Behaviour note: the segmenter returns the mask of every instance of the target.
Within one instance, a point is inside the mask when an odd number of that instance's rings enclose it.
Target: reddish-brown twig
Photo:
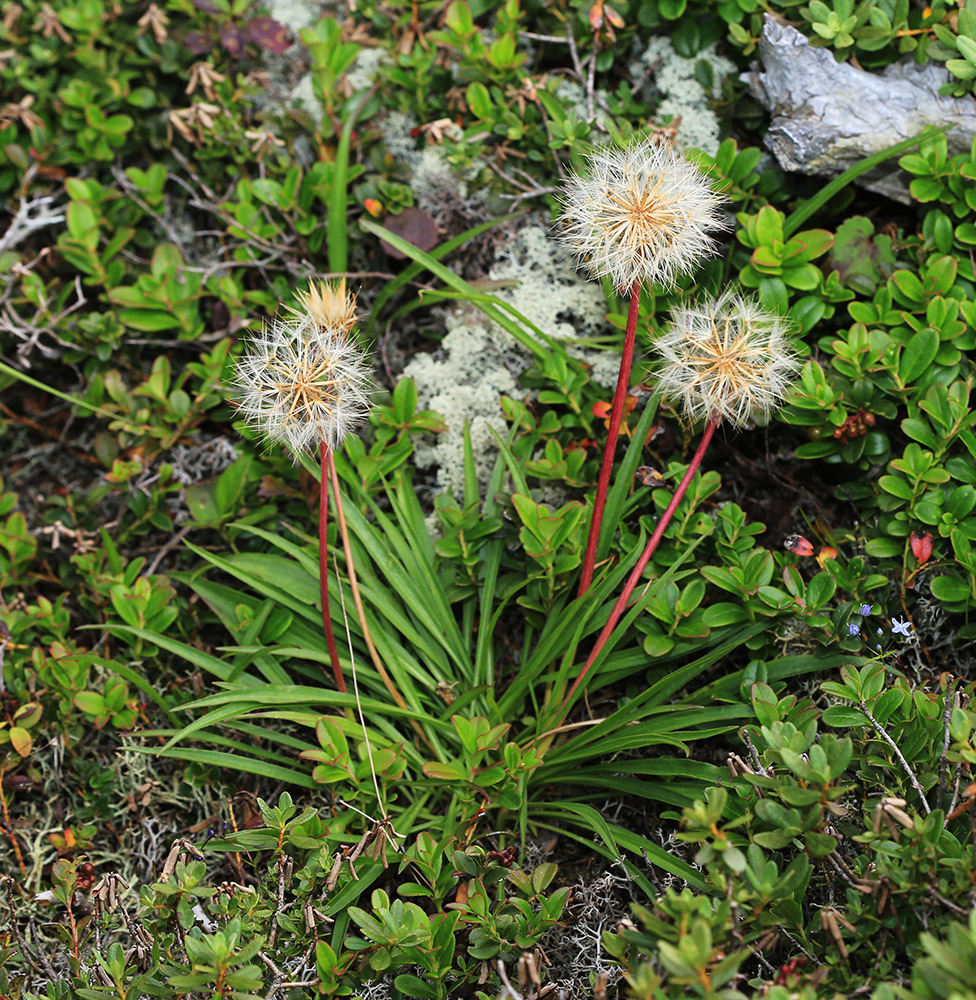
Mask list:
[[[2,806],[2,813],[5,830],[9,837],[12,845],[16,861],[23,877],[27,877],[27,871],[15,831],[9,814],[7,800],[3,790],[2,777],[2,772],[0,772],[0,806]]]

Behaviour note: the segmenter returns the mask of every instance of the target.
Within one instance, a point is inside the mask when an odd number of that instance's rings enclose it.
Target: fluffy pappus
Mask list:
[[[654,345],[663,360],[658,369],[658,387],[664,397],[679,404],[689,420],[718,418],[740,428],[755,412],[768,417],[780,404],[800,366],[789,339],[791,329],[787,320],[767,310],[756,301],[728,289],[717,299],[679,307],[673,311],[671,323]]]
[[[332,450],[336,450],[347,434],[354,430],[370,409],[371,372],[361,347],[340,326],[323,326],[320,317],[310,312],[300,311],[285,319],[276,318],[251,340],[237,364],[235,382],[241,416],[271,440],[285,444],[297,455],[304,453],[315,456],[322,441]]]
[[[625,148],[609,147],[597,151],[590,157],[586,174],[572,176],[562,190],[562,230],[557,237],[575,256],[578,264],[596,278],[609,277],[619,291],[628,295],[635,286],[656,282],[665,287],[673,285],[678,275],[688,271],[715,248],[709,232],[725,226],[719,209],[724,199],[712,189],[708,177],[661,140],[645,139]]]

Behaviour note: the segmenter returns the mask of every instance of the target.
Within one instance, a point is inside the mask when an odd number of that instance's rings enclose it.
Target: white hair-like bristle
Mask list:
[[[371,373],[362,349],[342,328],[322,326],[316,317],[303,311],[286,318],[276,318],[251,340],[237,364],[235,382],[241,415],[253,426],[273,441],[287,445],[295,455],[316,453],[323,442],[332,450],[337,449],[345,437],[354,430],[370,410]]]
[[[708,177],[665,143],[647,138],[626,148],[606,147],[591,155],[587,174],[571,176],[562,193],[562,230],[557,237],[575,256],[578,264],[596,278],[609,277],[619,291],[628,295],[636,285],[660,284],[666,288],[672,286],[679,275],[690,270],[716,246],[708,232],[725,227],[719,210],[724,199],[712,189]]]
[[[790,343],[788,321],[767,310],[756,301],[730,289],[716,299],[679,307],[673,311],[671,323],[653,345],[664,361],[658,368],[658,387],[664,397],[678,404],[689,420],[708,420],[716,417],[737,427],[743,426],[752,414],[769,416],[781,403],[801,365]]]

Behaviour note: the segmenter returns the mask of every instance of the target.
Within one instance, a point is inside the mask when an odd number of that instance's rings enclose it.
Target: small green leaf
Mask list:
[[[408,974],[400,974],[394,978],[394,986],[407,996],[433,1000],[441,995],[436,983],[430,983],[414,975]]]
[[[930,591],[938,600],[948,603],[960,603],[968,600],[971,593],[971,588],[966,582],[956,577],[946,576],[940,576],[930,580]]]
[[[468,87],[465,95],[469,108],[478,119],[485,119],[490,116],[492,107],[491,97],[486,87],[481,82],[473,82]]]
[[[447,762],[429,762],[424,764],[422,770],[426,777],[438,780],[451,781],[466,781],[468,776],[459,765]]]
[[[898,270],[891,276],[891,281],[904,296],[912,302],[920,303],[924,301],[924,291],[921,283],[914,271],[906,270]]]
[[[30,755],[33,744],[32,736],[28,730],[20,726],[12,726],[9,731],[10,742],[17,754],[22,757],[26,757]]]
[[[889,538],[882,537],[868,540],[865,544],[865,550],[866,554],[874,558],[900,558],[904,550],[904,545],[896,540]]]
[[[749,620],[749,615],[740,605],[729,602],[718,602],[705,608],[703,614],[703,623],[710,627],[718,627],[741,623]]]
[[[73,700],[75,705],[83,712],[90,715],[97,715],[101,713],[105,710],[105,703],[104,699],[100,694],[90,691],[82,691],[75,695]]]
[[[848,706],[837,705],[826,708],[822,715],[822,719],[825,724],[841,728],[866,726],[868,721],[865,715],[858,709]]]
[[[907,385],[912,383],[920,376],[929,370],[939,350],[940,340],[938,332],[932,328],[927,327],[915,335],[904,348],[899,365],[899,375],[903,383]]]
[[[913,492],[909,483],[904,479],[899,476],[889,475],[884,475],[878,480],[879,486],[886,492],[903,500],[909,500],[913,497]]]

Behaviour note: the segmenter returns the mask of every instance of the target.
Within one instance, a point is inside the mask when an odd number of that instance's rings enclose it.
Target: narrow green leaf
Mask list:
[[[462,295],[471,297],[485,315],[496,322],[533,353],[537,361],[542,362],[546,353],[545,349],[499,309],[495,304],[484,301],[485,297],[457,275],[428,254],[422,251],[398,235],[369,220],[361,220],[360,224],[363,228],[389,243],[412,260],[420,263],[456,292]]]
[[[230,665],[189,645],[145,629],[130,626],[112,625],[110,630],[130,634],[154,644],[223,680],[228,679],[231,673]],[[256,679],[245,677],[238,678],[241,684],[257,684]],[[105,629],[107,626],[95,625],[80,626],[86,629]]]
[[[928,127],[916,136],[898,143],[865,158],[843,172],[800,206],[784,221],[784,234],[787,239],[794,234],[804,222],[818,211],[832,198],[851,182],[876,166],[893,157],[901,155],[925,140],[954,128],[952,124],[938,127]]]
[[[247,756],[206,749],[180,748],[165,751],[154,749],[148,751],[161,756],[193,762],[226,770],[254,774],[278,782],[300,786],[311,789],[321,788],[308,773],[275,765]]]
[[[389,299],[425,269],[421,262],[413,261],[394,278],[386,283],[378,294],[372,306],[365,331],[372,337],[375,332],[375,327],[382,309]],[[516,212],[493,219],[467,230],[456,237],[428,251],[430,258],[438,261],[468,241],[497,226],[502,225],[519,217],[524,212]]]
[[[347,271],[348,261],[348,182],[349,162],[352,134],[357,119],[373,92],[374,88],[369,90],[349,113],[343,123],[334,163],[330,189],[327,228],[327,249],[329,269],[333,274],[341,274]]]
[[[147,428],[129,421],[120,415],[104,409],[77,397],[70,395],[39,381],[0,361],[0,373],[4,373],[13,378],[53,396],[106,418],[127,429],[140,435],[144,434]]]
[[[645,441],[657,410],[658,396],[656,392],[648,400],[629,443],[624,458],[617,471],[606,501],[597,550],[597,560],[601,561],[606,558],[612,539],[621,519],[624,508],[631,493],[635,472],[641,461]]]
[[[603,843],[595,845],[590,841],[589,846],[614,861],[621,859],[620,847],[624,847],[637,855],[644,854],[655,865],[665,871],[681,878],[700,891],[707,891],[700,873],[674,855],[663,850],[658,844],[613,824],[608,824],[599,812],[589,805],[573,802],[562,802],[550,804],[541,804],[533,808],[533,815],[548,815],[586,830],[590,835],[596,834]],[[641,888],[653,898],[656,894],[647,879],[624,858],[625,867]],[[585,839],[564,828],[563,832],[585,843]]]

